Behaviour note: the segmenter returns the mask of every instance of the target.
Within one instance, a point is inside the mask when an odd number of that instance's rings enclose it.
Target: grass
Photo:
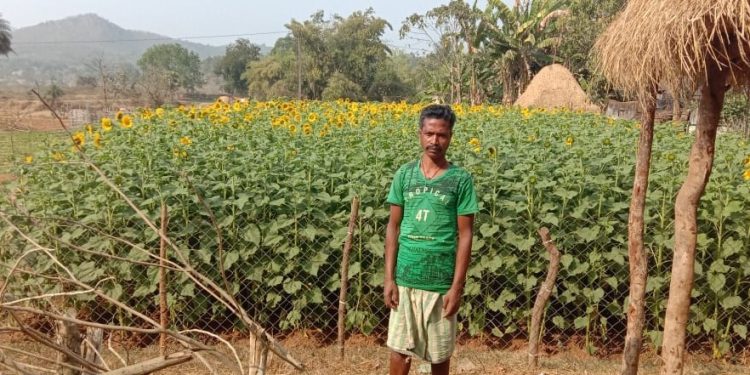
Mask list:
[[[11,174],[13,167],[16,163],[23,162],[23,158],[27,155],[37,151],[45,146],[48,141],[65,137],[65,133],[61,132],[39,131],[0,131],[0,175]]]

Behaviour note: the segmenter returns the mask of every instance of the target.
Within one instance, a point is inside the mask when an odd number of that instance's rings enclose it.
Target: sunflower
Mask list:
[[[75,146],[79,148],[85,145],[85,133],[81,132],[77,132],[71,137]]]
[[[179,139],[180,143],[185,146],[189,146],[192,144],[192,140],[187,136],[184,136]]]
[[[308,123],[304,125],[302,130],[305,135],[309,135],[312,134],[313,130],[313,129],[312,125]]]
[[[93,132],[93,143],[96,148],[101,148],[102,146],[102,138],[100,133],[99,132],[95,132],[94,134]]]
[[[292,124],[289,127],[289,132],[293,135],[295,135],[297,133],[297,129],[296,125]]]
[[[94,129],[92,124],[86,124],[85,127],[86,130],[89,135],[93,135],[94,131]]]
[[[62,152],[56,151],[52,153],[51,156],[53,159],[54,160],[60,162],[58,161],[63,161],[65,160],[65,156]]]
[[[572,146],[574,142],[574,138],[572,136],[568,136],[565,140],[565,145],[568,146]]]
[[[318,116],[317,113],[313,112],[308,115],[308,122],[313,123],[317,121],[318,120]]]
[[[748,169],[744,171],[743,175],[743,179],[746,181],[750,181],[750,169]]]
[[[133,123],[131,116],[127,115],[123,115],[120,121],[122,127],[128,129],[132,127]]]
[[[103,130],[107,132],[111,130],[112,128],[112,122],[110,118],[106,117],[105,117],[101,119],[101,125]]]
[[[31,155],[26,155],[24,159],[25,163],[27,164],[31,164],[33,161],[33,156]]]
[[[163,116],[165,111],[164,110],[163,108],[157,108],[155,111],[156,116],[161,117]]]
[[[744,160],[743,159],[743,164],[746,168],[750,168],[750,155],[746,156]]]
[[[122,121],[122,119],[124,115],[122,111],[118,111],[116,114],[116,118],[118,121]]]

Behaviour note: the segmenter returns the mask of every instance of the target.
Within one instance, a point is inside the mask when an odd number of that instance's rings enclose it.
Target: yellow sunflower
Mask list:
[[[103,130],[107,132],[111,130],[112,128],[112,122],[110,118],[106,117],[105,117],[101,119],[101,125]]]
[[[750,181],[750,169],[748,169],[744,171],[743,175],[743,179],[746,181]]]
[[[568,136],[565,140],[565,145],[568,146],[572,146],[574,142],[574,138],[572,136]]]
[[[93,135],[93,143],[96,148],[101,148],[102,146],[102,138],[100,133],[99,132],[95,132]]]
[[[33,156],[31,155],[26,155],[24,160],[25,160],[26,165],[27,164],[31,164],[33,161]]]
[[[132,127],[133,123],[131,116],[127,115],[123,115],[120,121],[121,125],[121,127],[128,129]]]
[[[77,132],[71,137],[73,142],[76,147],[81,147],[85,145],[85,134],[82,132]]]
[[[179,140],[182,145],[189,146],[192,144],[192,140],[187,136],[184,136],[179,139],[181,140]]]

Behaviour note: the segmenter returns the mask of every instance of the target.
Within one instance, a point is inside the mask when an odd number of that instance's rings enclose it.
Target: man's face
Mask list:
[[[427,118],[424,121],[419,133],[421,147],[428,156],[434,159],[439,159],[444,158],[449,145],[451,141],[452,134],[449,122],[443,119]]]

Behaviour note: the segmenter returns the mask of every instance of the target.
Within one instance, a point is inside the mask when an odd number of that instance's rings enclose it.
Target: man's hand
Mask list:
[[[399,301],[399,294],[397,285],[392,281],[386,281],[384,285],[384,299],[385,305],[389,308],[394,309],[398,307]]]
[[[460,305],[462,294],[462,290],[459,288],[450,288],[443,298],[443,318],[449,318],[456,314]]]

